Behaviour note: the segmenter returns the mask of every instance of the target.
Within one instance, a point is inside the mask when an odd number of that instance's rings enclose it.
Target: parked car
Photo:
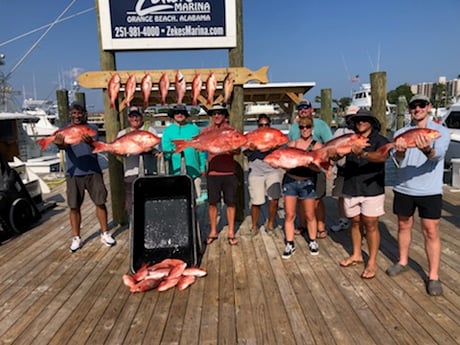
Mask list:
[[[445,161],[446,168],[450,168],[452,163],[451,162],[452,158],[460,158],[460,103],[455,103],[457,104],[452,105],[447,112],[443,117],[442,124],[448,128],[450,132],[451,139],[450,144],[448,150],[446,154]]]

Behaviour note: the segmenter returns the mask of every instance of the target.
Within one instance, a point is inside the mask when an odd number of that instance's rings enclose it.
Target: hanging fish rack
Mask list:
[[[169,89],[174,90],[175,77],[178,69],[171,69],[169,70],[124,70],[114,71],[89,71],[81,74],[77,79],[81,87],[93,89],[107,89],[109,81],[116,72],[119,75],[121,80],[120,91],[123,91],[126,83],[130,75],[134,75],[137,83],[138,84],[132,104],[142,104],[142,91],[140,85],[142,79],[148,72],[151,76],[153,81],[152,86],[151,101],[148,103],[154,103],[159,97],[158,91],[160,79],[165,72],[170,83]],[[197,69],[179,69],[184,77],[187,85],[187,91],[191,90],[191,85],[194,78],[197,74],[201,74],[203,85],[202,89],[206,90],[206,80],[212,72],[217,80],[217,89],[222,89],[222,84],[229,73],[232,73],[234,85],[242,85],[250,81],[253,81],[264,84],[269,82],[267,75],[268,66],[264,66],[259,69],[254,71],[244,67],[213,68]],[[184,104],[191,104],[190,92],[186,92],[188,93],[184,100]],[[206,98],[200,94],[199,101],[202,105],[206,105]],[[125,107],[125,102],[124,100],[119,103],[119,109],[120,113]],[[167,103],[175,103],[171,91]],[[214,102],[220,102],[223,95],[218,95]]]

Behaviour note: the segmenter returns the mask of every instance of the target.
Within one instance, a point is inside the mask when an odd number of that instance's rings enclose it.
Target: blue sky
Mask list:
[[[244,66],[255,70],[267,64],[270,68],[268,74],[270,82],[315,82],[317,86],[304,96],[313,100],[323,88],[331,88],[333,99],[350,96],[351,89],[359,87],[359,83],[351,83],[350,78],[358,74],[362,82],[368,82],[370,73],[378,70],[387,72],[387,87],[389,91],[401,84],[436,81],[440,75],[451,79],[456,78],[460,73],[460,26],[458,16],[460,12],[460,0],[388,0],[384,1],[340,0],[243,0],[244,36]],[[95,9],[54,25],[20,66],[14,68],[44,32],[45,28],[9,43],[5,42],[53,22],[72,1],[30,0],[18,1],[0,0],[0,52],[6,55],[6,64],[0,67],[0,71],[7,74],[14,69],[8,82],[18,91],[25,91],[27,97],[50,98],[54,99],[56,87],[60,84],[70,89],[72,80],[81,72],[100,70]],[[118,70],[141,69],[162,69],[224,67],[228,65],[228,53],[226,49],[212,50],[160,51],[144,52],[124,52],[115,54]],[[86,93],[87,103],[97,110],[102,109],[102,93],[98,90],[80,89]],[[71,16],[94,7],[94,0],[77,0],[63,17]],[[23,95],[17,99],[22,102]]]

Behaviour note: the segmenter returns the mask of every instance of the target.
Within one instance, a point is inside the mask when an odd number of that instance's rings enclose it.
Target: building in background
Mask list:
[[[443,76],[439,77],[437,82],[425,82],[411,85],[411,91],[415,94],[422,94],[427,96],[433,100],[439,100],[445,106],[458,102],[460,102],[460,74],[457,78],[450,80]]]

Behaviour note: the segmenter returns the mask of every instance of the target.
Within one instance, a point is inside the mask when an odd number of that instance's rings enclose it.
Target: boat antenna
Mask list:
[[[374,67],[371,56],[370,55],[368,50],[366,51],[367,53],[367,57],[368,55],[369,62],[371,66],[371,70],[374,70]]]
[[[349,81],[351,80],[351,76],[350,76],[346,61],[345,62],[345,58],[342,52],[340,53],[341,55],[344,66],[347,77],[348,82]]]
[[[41,41],[47,34],[58,22],[61,18],[68,10],[77,0],[72,0],[71,2],[64,10],[49,26],[45,31],[30,48],[18,62],[17,62],[6,76],[5,78],[8,79],[30,54],[38,45]]]
[[[0,47],[1,47],[8,44],[27,36],[41,30],[50,26],[53,25],[54,21],[53,23],[49,23],[45,25],[39,27],[28,32],[21,34],[6,41],[0,43]],[[95,7],[92,7],[69,16],[63,18],[57,21],[56,22],[56,23],[60,23],[91,11],[95,9]]]

